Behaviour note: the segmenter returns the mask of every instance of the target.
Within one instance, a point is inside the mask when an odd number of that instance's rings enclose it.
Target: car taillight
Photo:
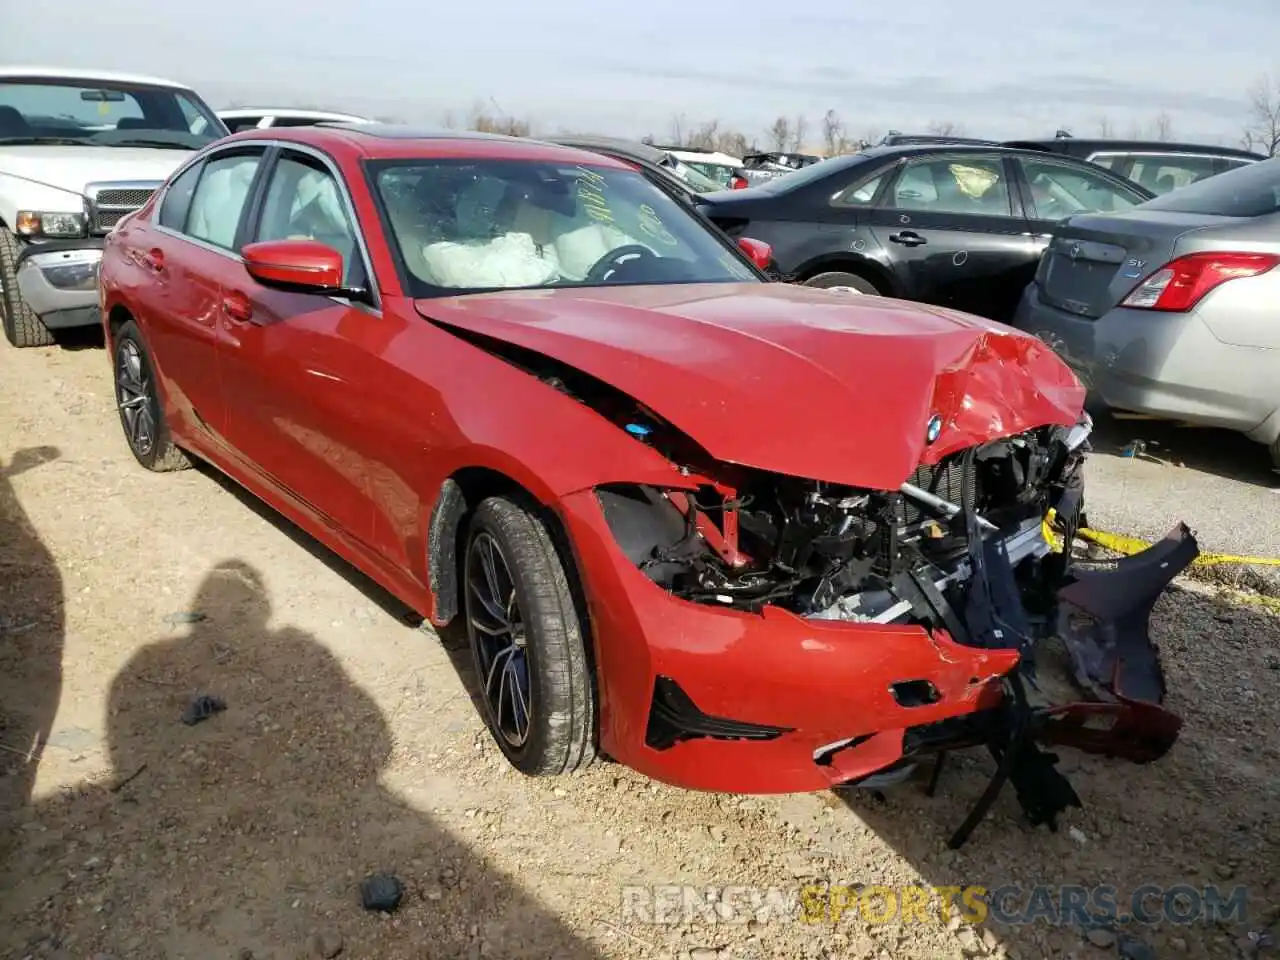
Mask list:
[[[730,188],[735,190],[742,189],[746,189],[749,185],[745,177],[738,176],[734,176],[731,181]]]
[[[1280,265],[1280,256],[1263,254],[1228,252],[1193,253],[1173,260],[1138,284],[1121,303],[1125,307],[1171,312],[1185,312],[1191,309],[1211,291],[1222,284],[1234,279],[1256,276]]]

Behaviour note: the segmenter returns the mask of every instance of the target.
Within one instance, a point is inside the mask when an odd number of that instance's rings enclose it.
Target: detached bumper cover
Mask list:
[[[20,253],[17,264],[17,283],[20,296],[50,329],[98,324],[100,320],[98,274],[102,256],[102,240],[54,241],[28,246]]]

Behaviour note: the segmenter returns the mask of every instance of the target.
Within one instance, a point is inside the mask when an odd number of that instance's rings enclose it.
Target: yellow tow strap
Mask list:
[[[1151,547],[1151,543],[1135,537],[1082,527],[1075,532],[1079,539],[1097,544],[1105,549],[1127,556],[1135,555]],[[1209,566],[1229,564],[1263,566],[1280,566],[1280,558],[1202,553],[1193,562],[1192,566]],[[1054,552],[1063,552],[1063,535],[1056,525],[1056,511],[1051,508],[1046,514],[1042,522],[1042,532],[1046,541]]]

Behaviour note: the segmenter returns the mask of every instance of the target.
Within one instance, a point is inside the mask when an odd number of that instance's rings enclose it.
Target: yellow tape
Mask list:
[[[1081,528],[1076,531],[1077,538],[1095,544],[1113,552],[1129,556],[1135,555],[1151,547],[1152,543],[1135,537],[1087,528]],[[1280,566],[1280,558],[1221,554],[1202,553],[1193,562],[1192,566],[1237,565],[1266,566]],[[1054,552],[1062,552],[1064,547],[1062,533],[1056,528],[1056,511],[1051,508],[1046,514],[1042,522],[1042,532],[1046,541]]]

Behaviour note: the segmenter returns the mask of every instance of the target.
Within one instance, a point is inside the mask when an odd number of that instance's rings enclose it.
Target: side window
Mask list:
[[[167,190],[162,201],[157,221],[159,225],[180,232],[184,231],[187,215],[200,175],[203,164],[197,162],[173,181]]]
[[[865,181],[851,185],[836,196],[832,202],[838,206],[867,206],[871,204],[882,182],[887,174],[883,172]]]
[[[1114,212],[1130,208],[1143,200],[1139,194],[1111,181],[1104,175],[1077,166],[1019,157],[1032,196],[1035,218],[1056,221],[1077,213]]]
[[[361,282],[362,264],[358,256],[354,228],[347,214],[339,185],[325,166],[307,156],[286,153],[281,155],[271,174],[256,236],[257,240],[309,239],[323,243],[339,251],[343,256],[346,283],[353,286]]]
[[[1126,158],[1116,154],[1105,154],[1103,155],[1096,155],[1089,158],[1090,162],[1108,169],[1116,169],[1119,162]]]
[[[1202,156],[1135,155],[1129,178],[1157,194],[1163,194],[1213,175],[1215,171],[1214,157]]]
[[[305,127],[314,126],[321,122],[312,118],[290,117],[280,117],[278,116],[273,119],[272,127]]]
[[[896,209],[926,212],[1010,217],[1011,213],[1010,192],[1002,160],[998,158],[952,155],[913,159],[906,162],[888,203]]]
[[[263,159],[260,151],[249,154],[221,155],[207,162],[192,199],[185,232],[192,237],[228,250],[234,250],[237,228],[259,165]]]

